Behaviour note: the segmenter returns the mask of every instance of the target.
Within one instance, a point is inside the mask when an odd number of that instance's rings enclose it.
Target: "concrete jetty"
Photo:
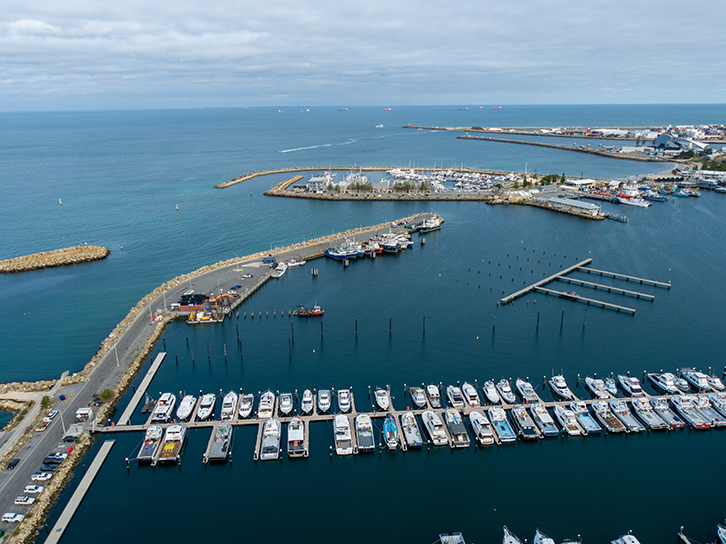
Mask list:
[[[518,291],[501,299],[500,304],[505,305],[530,292],[574,271],[581,267],[585,266],[591,263],[592,259],[589,258],[573,266],[569,267]]]
[[[142,397],[143,397],[166,355],[166,352],[162,352],[157,355],[131,400],[118,421],[117,425],[127,425],[130,419],[138,405]]]
[[[636,282],[640,284],[646,283],[645,284],[663,288],[670,289],[671,285],[670,283],[666,283],[653,280],[639,278],[622,274],[599,270],[582,266],[581,269],[589,274],[597,274],[601,276],[606,276],[631,282]]]

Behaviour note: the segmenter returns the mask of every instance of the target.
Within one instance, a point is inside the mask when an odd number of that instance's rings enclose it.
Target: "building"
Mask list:
[[[551,198],[535,197],[534,200],[549,204],[551,208],[569,211],[575,211],[581,213],[585,213],[596,217],[600,211],[600,206],[593,204],[565,198],[559,198],[555,197]]]

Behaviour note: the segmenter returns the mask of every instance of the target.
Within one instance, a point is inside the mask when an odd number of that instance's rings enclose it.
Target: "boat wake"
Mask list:
[[[313,149],[326,147],[341,146],[348,145],[358,142],[354,139],[349,139],[348,141],[341,143],[333,143],[323,144],[283,150],[280,150],[279,153],[285,153],[294,152]]]

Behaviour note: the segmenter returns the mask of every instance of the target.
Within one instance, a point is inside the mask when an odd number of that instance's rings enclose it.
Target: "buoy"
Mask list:
[[[62,201],[59,197],[59,203],[61,207],[62,205]]]
[[[176,208],[177,213],[179,211],[179,207],[177,203]]]

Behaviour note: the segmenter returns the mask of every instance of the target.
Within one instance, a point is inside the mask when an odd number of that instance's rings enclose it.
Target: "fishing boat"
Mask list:
[[[609,433],[615,433],[628,432],[625,426],[612,412],[607,401],[601,400],[592,402],[592,406],[596,417]]]
[[[224,396],[221,411],[221,420],[225,421],[233,419],[237,408],[238,396],[234,391],[230,391]]]
[[[426,396],[423,388],[414,386],[409,388],[410,395],[412,402],[416,408],[420,408],[422,409],[426,407]]]
[[[582,434],[581,430],[579,426],[574,412],[565,406],[558,404],[554,405],[554,413],[562,428],[569,436],[578,436]]]
[[[317,410],[319,414],[327,413],[331,410],[332,398],[331,391],[326,389],[318,391],[318,401]]]
[[[698,395],[695,395],[694,402],[694,406],[711,422],[711,426],[719,428],[726,426],[726,420],[722,414],[715,410],[706,394],[702,394]]]
[[[447,388],[447,398],[449,406],[451,406],[457,409],[464,409],[464,400],[462,392],[460,388],[456,386],[450,385]]]
[[[182,423],[171,425],[166,429],[163,442],[160,447],[158,455],[158,462],[177,462],[180,458],[182,449],[185,442],[186,434],[186,426]]]
[[[286,272],[288,268],[288,266],[285,262],[280,262],[275,268],[272,273],[270,277],[277,279],[281,278]]]
[[[442,225],[442,221],[437,217],[433,217],[424,221],[419,229],[419,233],[425,234],[431,232],[441,229]]]
[[[483,386],[483,392],[489,403],[493,404],[497,404],[501,402],[501,397],[500,397],[493,380],[488,380]]]
[[[206,460],[211,461],[226,461],[230,448],[231,449],[233,428],[231,424],[226,422],[217,422],[213,429],[213,435],[211,441],[212,442]]]
[[[516,398],[511,388],[509,380],[503,378],[496,384],[496,388],[502,400],[508,404],[513,404],[516,402]]]
[[[544,436],[559,436],[559,431],[555,425],[552,418],[544,404],[540,401],[531,406],[530,411],[533,419]]]
[[[307,263],[306,262],[305,260],[301,260],[293,258],[287,263],[289,267],[293,267],[302,266]]]
[[[666,399],[657,397],[650,399],[650,403],[653,409],[668,425],[671,430],[680,429],[685,427],[685,422],[676,415],[670,408]]]
[[[376,445],[373,433],[372,421],[369,415],[365,414],[359,414],[355,419],[355,426],[357,447],[359,452],[371,452],[375,450]]]
[[[626,402],[622,400],[617,399],[609,401],[610,407],[613,413],[627,428],[629,432],[640,432],[645,431],[645,427],[634,417]]]
[[[292,458],[304,456],[305,452],[304,436],[305,434],[304,421],[299,417],[293,417],[288,424],[287,437],[287,450],[288,456]]]
[[[166,423],[171,419],[176,402],[176,396],[171,393],[163,393],[160,397],[154,409],[151,420],[152,423]]]
[[[647,399],[640,397],[642,398],[634,398],[631,403],[633,413],[651,430],[657,430],[668,429],[669,425],[655,411],[650,403]]]
[[[646,208],[650,206],[649,202],[640,197],[624,198],[619,196],[615,198],[619,203],[633,206]]]
[[[694,406],[695,400],[692,395],[680,395],[671,397],[671,403],[680,416],[689,424],[694,428],[700,430],[711,429],[711,422]]]
[[[579,401],[574,401],[570,403],[570,409],[572,410],[580,425],[586,434],[599,434],[602,430],[602,429],[593,418],[590,413],[585,402]]]
[[[548,537],[537,528],[536,531],[535,536],[533,540],[533,544],[555,544],[554,540]]]
[[[193,412],[196,405],[197,398],[193,395],[185,395],[180,403],[176,413],[177,420],[181,421],[185,421],[190,417]]]
[[[513,408],[511,412],[512,416],[512,419],[520,437],[526,440],[535,440],[540,438],[536,425],[523,406],[518,405]]]
[[[467,382],[464,382],[461,389],[465,399],[469,406],[473,407],[477,407],[481,405],[480,399],[475,387]]]
[[[710,390],[710,386],[708,382],[708,376],[701,372],[695,370],[695,368],[682,368],[677,371],[680,375],[680,376],[686,380],[699,391],[706,391]]]
[[[445,431],[443,423],[438,415],[434,411],[429,410],[422,412],[422,421],[425,429],[432,443],[436,446],[446,445],[448,442],[447,436]]]
[[[439,389],[436,385],[431,384],[426,387],[426,394],[430,403],[431,407],[436,408],[441,408],[441,401]]]
[[[721,379],[715,376],[707,375],[708,384],[714,392],[724,391],[725,387]]]
[[[503,529],[504,534],[502,544],[522,544],[521,540],[517,536],[510,532],[506,526],[504,526]]]
[[[265,418],[272,418],[275,402],[275,395],[270,390],[266,390],[260,397],[258,408],[258,418],[262,419]]]
[[[346,389],[342,389],[338,391],[338,408],[341,413],[348,413],[351,409],[351,395],[350,390]]]
[[[507,419],[505,409],[495,406],[491,408],[490,407],[488,415],[494,430],[499,437],[501,442],[512,442],[516,441],[516,435]]]
[[[492,428],[490,423],[486,416],[481,413],[473,410],[469,415],[470,427],[476,440],[483,446],[492,445],[494,442],[494,437]]]
[[[314,399],[313,394],[310,389],[306,389],[303,393],[301,405],[301,409],[302,413],[306,415],[310,415],[313,411],[314,407]]]
[[[210,393],[202,395],[201,400],[199,406],[197,410],[197,419],[201,421],[205,420],[209,418],[213,415],[214,409],[216,402],[216,395]]]
[[[419,427],[414,414],[407,410],[405,413],[401,415],[401,430],[408,446],[409,447],[414,447],[418,448],[422,446],[422,440]]]
[[[585,379],[585,383],[587,387],[595,398],[600,399],[606,399],[610,398],[610,394],[605,384],[604,380],[591,377],[587,376]]]
[[[726,544],[726,526],[725,526],[721,524],[717,524],[717,536],[721,544]]]
[[[251,414],[253,410],[254,404],[254,394],[245,394],[240,396],[239,402],[238,417],[242,419],[248,418]]]
[[[450,435],[452,438],[453,447],[458,448],[468,448],[470,445],[470,439],[464,425],[462,416],[460,412],[453,408],[446,408],[444,415],[444,419]]]
[[[573,393],[567,385],[565,378],[561,375],[552,376],[548,382],[552,390],[556,395],[564,400],[576,400]]]
[[[278,419],[271,417],[264,423],[260,452],[260,459],[264,461],[267,460],[276,460],[279,458],[280,450],[281,424]]]
[[[656,388],[668,394],[676,394],[679,390],[676,385],[674,380],[675,376],[671,373],[647,373],[648,378]]]
[[[523,401],[527,404],[531,404],[538,403],[540,400],[534,389],[534,388],[530,382],[518,378],[515,382],[515,387]]]
[[[388,413],[384,420],[382,430],[383,441],[390,451],[395,451],[398,445],[398,427],[393,414]]]
[[[604,381],[607,391],[609,392],[611,396],[616,397],[617,395],[617,384],[615,380],[611,377],[607,377],[602,381]]]
[[[375,393],[375,401],[378,409],[382,411],[387,411],[390,406],[390,401],[388,393],[385,389],[380,388],[376,388]]]
[[[157,425],[150,425],[146,431],[144,439],[137,455],[137,460],[140,462],[150,462],[153,460],[159,446],[164,433],[163,428]]]
[[[324,315],[324,310],[318,305],[314,305],[313,308],[307,308],[303,306],[299,306],[296,310],[293,311],[293,315],[296,315],[300,317],[315,317]]]
[[[716,409],[721,415],[726,416],[726,392],[714,392],[707,395],[714,409]]]
[[[629,395],[633,397],[641,397],[645,395],[641,387],[638,379],[634,377],[623,375],[618,375],[617,378],[623,390]]]

